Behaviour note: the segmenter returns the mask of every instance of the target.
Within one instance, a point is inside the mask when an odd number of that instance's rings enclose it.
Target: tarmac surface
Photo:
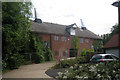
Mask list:
[[[20,66],[20,68],[18,69],[12,70],[3,74],[2,77],[3,78],[53,78],[49,76],[45,73],[45,72],[51,68],[49,67],[51,67],[57,63],[55,62],[45,62],[47,63],[33,64]],[[50,72],[47,73],[54,73],[50,71]]]
[[[55,80],[58,75],[58,72],[65,72],[65,69],[48,69],[45,73],[49,76],[54,78]]]

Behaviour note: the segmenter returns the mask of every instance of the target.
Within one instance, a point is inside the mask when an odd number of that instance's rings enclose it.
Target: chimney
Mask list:
[[[42,23],[42,20],[37,18],[37,16],[36,9],[34,7],[35,16],[35,20],[34,21],[38,23]]]
[[[88,28],[85,27],[83,22],[81,18],[80,21],[81,19],[81,28],[82,30],[86,30]]]

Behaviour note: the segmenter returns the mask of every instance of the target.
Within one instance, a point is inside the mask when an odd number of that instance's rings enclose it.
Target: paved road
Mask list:
[[[13,70],[6,73],[4,73],[2,77],[5,78],[52,78],[50,77],[49,76],[45,74],[45,70],[46,71],[55,64],[57,63],[55,62],[45,62],[47,63],[36,64],[26,65],[22,66],[18,69]]]

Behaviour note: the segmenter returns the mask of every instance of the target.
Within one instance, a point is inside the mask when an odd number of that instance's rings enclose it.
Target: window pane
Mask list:
[[[112,57],[108,55],[104,57],[106,58],[104,59],[112,59]]]
[[[58,36],[54,36],[54,40],[58,41],[57,40],[60,38]]]
[[[62,41],[65,42],[66,42],[66,37],[62,37]]]
[[[80,43],[83,43],[83,38],[80,38]]]
[[[84,40],[87,42],[85,43],[89,43],[89,40],[88,39]]]
[[[115,59],[119,59],[119,58],[115,56],[111,56]]]

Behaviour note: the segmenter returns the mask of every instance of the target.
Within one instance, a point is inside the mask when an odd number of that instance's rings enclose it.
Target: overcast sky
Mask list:
[[[89,30],[95,33],[96,34],[105,34],[110,32],[112,26],[118,23],[118,11],[117,7],[112,6],[111,4],[117,0],[32,0],[33,6],[33,8],[36,8],[37,13],[37,17],[41,19],[42,19],[43,22],[48,22],[55,23],[59,24],[68,25],[75,23],[79,26],[81,26],[80,18],[81,19],[82,19],[85,26]],[[34,11],[33,13],[33,18],[34,16]]]

